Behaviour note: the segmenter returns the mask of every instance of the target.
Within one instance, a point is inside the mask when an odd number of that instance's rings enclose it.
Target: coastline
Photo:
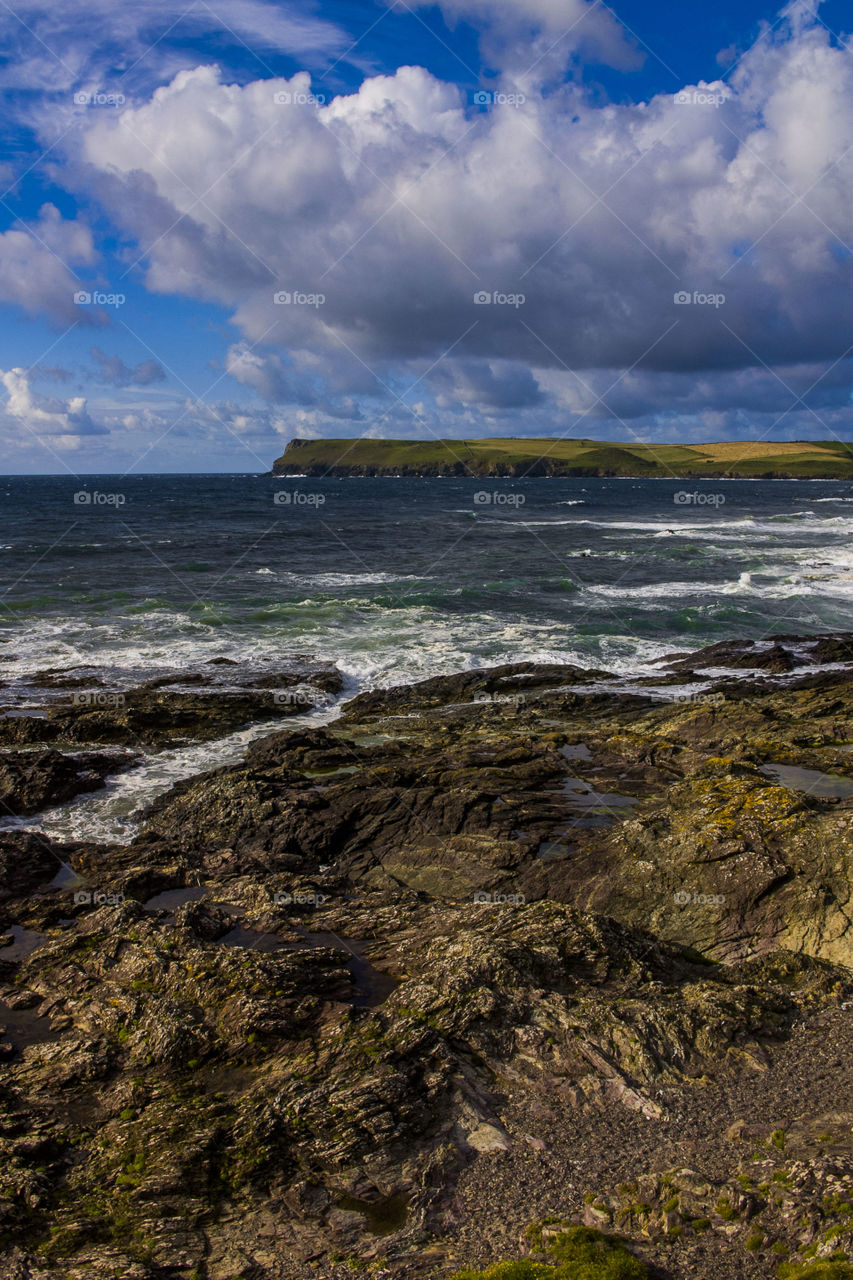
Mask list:
[[[51,1189],[33,1211],[7,1207],[4,1228],[15,1265],[54,1277],[83,1264],[98,1278],[138,1268],[140,1277],[206,1266],[213,1277],[238,1274],[246,1262],[281,1280],[344,1280],[357,1262],[393,1279],[452,1277],[461,1265],[547,1254],[525,1228],[548,1215],[625,1236],[641,1264],[721,1280],[779,1242],[795,1260],[814,1242],[853,1234],[832,1186],[853,1151],[843,1098],[851,1095],[853,930],[850,926],[853,636],[838,634],[722,643],[662,661],[656,687],[567,664],[511,663],[358,694],[325,726],[288,722],[246,745],[244,758],[179,781],[147,807],[132,842],[58,844],[32,830],[0,833],[0,1025],[19,1139],[0,1136],[0,1153],[19,1178]],[[27,764],[29,797],[58,778],[68,753],[155,750],[212,726],[250,724],[264,691],[181,690],[160,682],[121,705],[47,714],[40,745],[35,723],[7,729],[3,768]],[[308,668],[293,689],[313,675],[318,702],[331,675]]]
[[[828,441],[763,444],[747,440],[704,445],[640,444],[559,437],[532,439],[439,440],[426,442],[385,439],[294,439],[288,442],[283,455],[275,461],[271,475],[310,478],[480,478],[484,479],[559,478],[620,478],[682,480],[778,479],[853,480],[853,448],[841,442]]]

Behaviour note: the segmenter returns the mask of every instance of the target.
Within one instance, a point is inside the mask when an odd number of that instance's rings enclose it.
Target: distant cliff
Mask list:
[[[444,476],[497,477],[555,476],[624,476],[674,478],[723,478],[728,477],[853,479],[853,445],[834,441],[734,441],[692,445],[616,443],[591,439],[513,438],[422,441],[360,438],[344,439],[292,440],[274,466],[272,474],[347,477],[380,476]]]

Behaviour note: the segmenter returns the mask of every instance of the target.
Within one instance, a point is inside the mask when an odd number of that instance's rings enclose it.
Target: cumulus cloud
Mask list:
[[[166,375],[161,365],[155,359],[149,359],[133,367],[127,366],[119,356],[110,356],[95,345],[90,352],[99,365],[99,380],[104,383],[118,387],[126,387],[131,386],[142,387],[165,381]]]
[[[78,444],[82,437],[108,434],[105,427],[93,421],[88,412],[85,397],[75,397],[65,400],[40,395],[32,389],[30,372],[22,368],[14,368],[0,373],[0,379],[7,392],[6,415],[10,422],[32,437],[49,439],[53,445],[72,447]]]
[[[63,219],[54,205],[45,204],[31,225],[18,224],[0,235],[0,301],[13,304],[32,316],[47,314],[62,323],[71,324],[82,319],[94,319],[81,313],[74,303],[74,293],[80,286],[73,267],[92,264],[96,257],[91,231],[81,220]]]
[[[226,371],[272,404],[291,404],[316,424],[360,417],[367,397],[383,399],[387,424],[412,383],[424,399],[423,422],[489,422],[509,410],[533,425],[554,406],[566,414],[645,423],[650,413],[757,412],[787,398],[766,368],[824,370],[853,348],[853,151],[853,57],[815,20],[813,4],[795,0],[780,23],[744,57],[728,82],[692,85],[647,102],[597,105],[572,80],[553,81],[544,93],[531,70],[525,93],[476,107],[457,89],[416,66],[367,78],[358,91],[316,104],[307,74],[231,85],[213,65],[182,70],[147,99],[113,112],[88,112],[68,158],[65,181],[95,196],[134,248],[150,290],[213,301],[228,308],[242,339],[227,352]],[[442,0],[445,17],[476,22],[502,55],[507,86],[525,71],[504,56],[520,26],[576,52],[581,31],[597,32],[597,57],[618,63],[631,48],[605,8],[578,0]],[[843,362],[832,377],[846,381],[810,396],[811,414],[844,413],[850,370]],[[627,369],[616,391],[596,400]]]
[[[226,359],[226,371],[239,382],[254,389],[267,401],[281,404],[285,403],[317,408],[330,418],[357,421],[363,417],[361,411],[351,397],[338,398],[328,395],[318,387],[318,379],[307,369],[298,369],[294,360],[286,361],[276,353],[260,353],[241,343],[230,347]]]
[[[440,364],[428,376],[439,408],[452,411],[474,405],[489,410],[516,410],[542,404],[546,398],[531,370],[523,365],[504,362],[448,360]]]

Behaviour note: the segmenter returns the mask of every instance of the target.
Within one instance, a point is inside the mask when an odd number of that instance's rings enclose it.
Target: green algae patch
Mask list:
[[[574,1226],[553,1236],[544,1247],[554,1261],[543,1263],[527,1260],[499,1262],[483,1270],[464,1270],[456,1275],[452,1280],[648,1280],[649,1272],[645,1265],[629,1253],[621,1241],[588,1227]],[[542,1233],[533,1228],[532,1239]]]
[[[804,1264],[796,1263],[789,1263],[781,1265],[778,1272],[779,1280],[853,1280],[853,1265],[848,1261],[846,1254]]]

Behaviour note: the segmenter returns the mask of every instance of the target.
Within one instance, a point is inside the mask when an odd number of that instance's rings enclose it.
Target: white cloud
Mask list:
[[[480,406],[487,410],[515,411],[541,404],[545,398],[541,388],[529,368],[512,362],[457,360],[450,359],[441,363],[428,376],[439,408],[454,411],[472,406]]]
[[[165,381],[166,375],[162,367],[156,360],[148,359],[133,367],[127,366],[119,356],[110,356],[96,346],[90,350],[99,367],[98,379],[103,383],[119,387],[142,387]]]
[[[568,369],[598,374],[638,366],[619,394],[624,413],[641,419],[655,403],[687,412],[713,402],[719,412],[756,405],[755,387],[773,387],[763,367],[831,363],[853,345],[853,152],[853,59],[797,1],[782,24],[744,57],[729,83],[692,86],[646,103],[594,105],[571,82],[478,112],[452,87],[417,66],[366,79],[359,91],[320,107],[310,102],[309,76],[228,85],[214,66],[182,71],[148,100],[119,112],[88,113],[69,160],[67,181],[96,194],[122,232],[138,243],[149,289],[215,301],[229,308],[243,339],[228,352],[227,372],[272,403],[290,403],[325,420],[358,416],[357,397],[403,393],[416,378],[437,397],[439,410],[538,415],[545,395],[558,405]],[[472,18],[501,39],[521,21],[552,39],[573,14],[592,24],[583,0],[444,0],[446,15]],[[474,294],[523,295],[523,303],[474,305]],[[276,304],[282,292],[322,297],[322,302]],[[693,299],[724,293],[720,307]],[[758,381],[732,376],[739,370],[759,371]],[[689,306],[673,302],[681,289],[691,295]]]
[[[353,421],[362,419],[361,410],[350,397],[339,398],[325,394],[322,388],[325,382],[310,371],[310,362],[286,361],[276,353],[260,353],[241,343],[230,347],[226,359],[226,371],[239,382],[254,389],[265,400],[271,403],[285,403],[317,408],[329,417]]]
[[[562,70],[567,62],[579,55],[588,61],[598,62],[625,69],[639,65],[643,60],[632,34],[621,23],[612,9],[593,0],[437,0],[438,5],[449,25],[464,20],[477,27],[481,34],[484,54],[493,66],[518,76],[520,84],[535,84]],[[436,0],[413,0],[415,7],[431,7]]]
[[[0,301],[16,305],[31,315],[48,314],[59,322],[70,324],[82,319],[91,321],[97,317],[82,315],[74,303],[74,294],[80,283],[73,273],[73,267],[91,264],[96,257],[90,229],[82,221],[63,219],[54,205],[46,204],[30,227],[20,223],[0,235]]]
[[[84,7],[76,0],[16,0],[14,7],[0,8],[0,27],[6,48],[13,52],[0,72],[0,86],[32,90],[38,87],[49,93],[79,87],[115,92],[154,83],[195,61],[191,50],[180,45],[203,36],[223,40],[255,54],[258,74],[270,74],[264,57],[278,51],[313,62],[345,51],[350,41],[340,28],[311,14],[294,4],[269,3],[264,0],[207,0],[202,4],[186,4],[177,9],[172,0],[135,0],[131,6],[111,0],[88,0]]]
[[[88,412],[85,397],[75,397],[65,400],[40,395],[32,389],[29,370],[14,368],[7,371],[0,371],[0,380],[5,388],[8,397],[4,412],[12,427],[20,429],[31,438],[46,439],[55,447],[77,447],[82,437],[107,434],[107,429],[93,421]]]

